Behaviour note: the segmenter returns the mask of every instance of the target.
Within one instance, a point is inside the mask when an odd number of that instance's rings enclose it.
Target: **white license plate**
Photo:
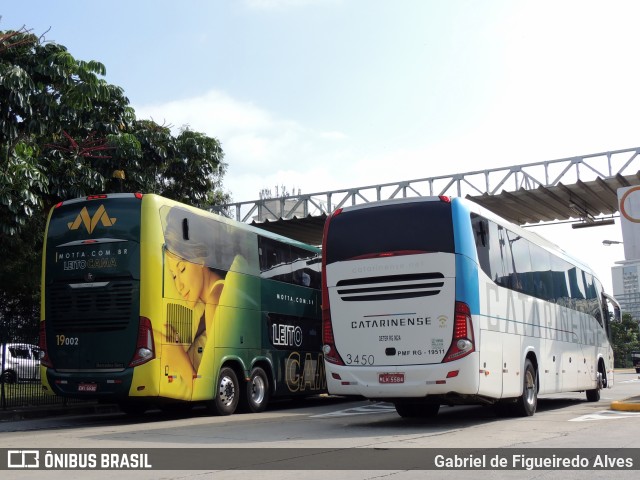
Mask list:
[[[379,383],[384,384],[393,384],[404,383],[405,379],[404,373],[379,373]]]
[[[96,392],[97,390],[97,384],[79,384],[78,387],[78,391],[81,392]]]

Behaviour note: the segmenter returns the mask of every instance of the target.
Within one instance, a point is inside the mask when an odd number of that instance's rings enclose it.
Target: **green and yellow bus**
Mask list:
[[[40,336],[42,389],[61,396],[117,402],[126,413],[141,413],[152,405],[162,407],[203,402],[214,413],[230,415],[238,408],[251,412],[264,411],[271,397],[319,394],[327,390],[321,348],[320,279],[320,249],[155,195],[138,193],[98,195],[61,202],[51,209],[46,229],[43,256]]]

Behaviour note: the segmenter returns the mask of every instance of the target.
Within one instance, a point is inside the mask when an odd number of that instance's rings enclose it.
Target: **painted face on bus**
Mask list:
[[[190,309],[194,307],[196,303],[201,297],[205,283],[205,266],[186,261],[179,257],[167,252],[166,258],[168,267],[178,291],[182,298],[188,302]]]

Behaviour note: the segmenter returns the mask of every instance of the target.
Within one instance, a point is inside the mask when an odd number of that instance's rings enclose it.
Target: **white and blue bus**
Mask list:
[[[498,411],[527,416],[534,415],[539,394],[585,391],[588,401],[599,401],[601,388],[613,386],[613,358],[609,323],[620,310],[614,299],[606,294],[591,270],[549,241],[502,218],[466,199],[440,196],[375,202],[336,210],[326,221],[323,242],[323,347],[328,389],[331,394],[360,396],[392,402],[401,417],[434,416],[442,405],[475,404],[494,405]]]

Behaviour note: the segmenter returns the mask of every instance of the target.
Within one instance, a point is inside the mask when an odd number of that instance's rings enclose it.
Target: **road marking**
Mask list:
[[[373,403],[371,404],[328,413],[310,416],[312,418],[340,417],[356,415],[378,414],[395,412],[395,407],[389,403]]]
[[[583,421],[610,420],[632,417],[640,417],[640,412],[616,411],[610,410],[606,410],[586,415],[571,419],[568,421],[576,421],[574,422]]]

